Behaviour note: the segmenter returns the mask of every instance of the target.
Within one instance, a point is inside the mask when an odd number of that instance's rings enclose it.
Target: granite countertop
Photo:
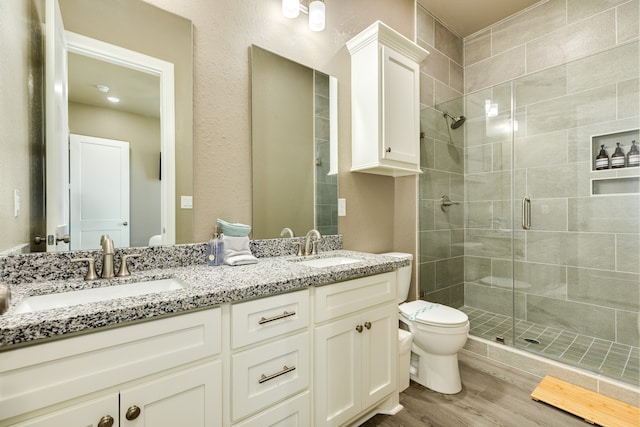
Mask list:
[[[130,277],[87,281],[75,279],[11,285],[12,299],[10,309],[0,317],[0,351],[12,349],[19,344],[34,344],[92,329],[106,327],[226,303],[267,296],[391,271],[409,264],[409,260],[374,254],[342,250],[336,250],[309,257],[285,256],[259,259],[257,264],[238,266],[218,266],[196,265],[134,272]],[[171,277],[178,279],[186,286],[182,289],[162,292],[21,314],[14,313],[16,306],[24,299],[30,296],[62,292]],[[357,263],[321,268],[316,268],[303,265],[299,261],[312,258],[324,258],[338,256],[358,259]]]

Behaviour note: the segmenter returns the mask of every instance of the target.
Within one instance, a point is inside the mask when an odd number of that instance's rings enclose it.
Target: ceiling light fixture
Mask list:
[[[309,15],[309,29],[316,32],[325,30],[325,0],[308,0],[308,6],[303,5],[300,0],[282,0],[282,12],[285,17],[294,19],[299,16],[300,11]]]
[[[114,96],[109,96],[108,95],[107,100],[113,103],[117,103],[120,102],[120,99]]]
[[[96,85],[97,90],[103,93],[108,93],[110,89],[108,86],[100,84]]]

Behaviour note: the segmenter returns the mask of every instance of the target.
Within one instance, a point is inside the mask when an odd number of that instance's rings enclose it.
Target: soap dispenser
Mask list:
[[[614,153],[611,157],[611,168],[624,168],[625,166],[625,161],[626,157],[621,147],[619,142],[618,142]]]
[[[596,157],[595,164],[595,169],[597,170],[601,170],[608,169],[609,167],[609,156],[603,145],[601,145],[601,148],[599,153]]]
[[[224,246],[221,235],[218,228],[216,227],[213,234],[212,238],[208,241],[206,251],[206,261],[208,265],[213,266],[218,266],[223,264],[224,258]]]
[[[635,140],[633,140],[629,151],[627,155],[627,166],[630,167],[635,167],[640,166],[640,152],[637,145]]]

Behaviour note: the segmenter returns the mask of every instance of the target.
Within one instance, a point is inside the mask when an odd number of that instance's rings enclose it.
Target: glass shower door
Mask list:
[[[638,141],[639,118],[638,105],[638,46],[636,42],[518,79],[513,82],[513,191],[514,257],[513,261],[514,343],[516,347],[638,385],[638,342],[640,218],[639,168],[628,167],[612,168],[610,159],[605,169],[597,170],[595,160],[602,146],[612,156],[618,143],[626,155],[634,140]]]

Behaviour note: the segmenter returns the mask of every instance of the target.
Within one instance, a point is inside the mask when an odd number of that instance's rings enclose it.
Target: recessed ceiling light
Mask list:
[[[120,99],[116,97],[112,96],[108,96],[110,97],[107,97],[107,100],[113,103],[117,103],[120,102]]]
[[[109,92],[110,88],[108,86],[102,85],[98,84],[100,85],[96,85],[97,90],[103,93],[105,93]]]

